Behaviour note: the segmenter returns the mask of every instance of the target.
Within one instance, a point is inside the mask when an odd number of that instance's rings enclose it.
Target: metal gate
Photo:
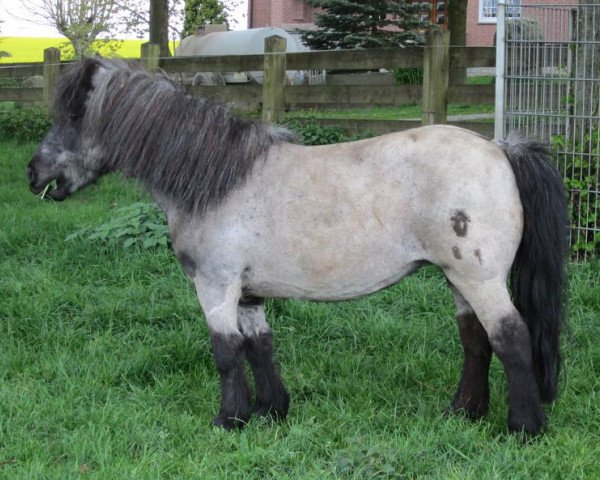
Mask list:
[[[600,253],[600,4],[578,4],[574,2],[569,5],[553,5],[499,4],[497,22],[496,119],[496,137],[501,137],[506,132],[517,129],[527,135],[550,143],[555,161],[564,174],[565,184],[570,194],[572,223],[571,242],[576,258],[583,259]]]

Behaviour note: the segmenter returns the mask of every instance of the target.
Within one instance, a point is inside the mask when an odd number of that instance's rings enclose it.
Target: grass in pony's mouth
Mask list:
[[[53,180],[47,184],[43,190],[43,191],[38,194],[38,197],[43,200],[45,197],[47,193],[50,188],[55,189],[57,188],[57,181],[55,180]]]

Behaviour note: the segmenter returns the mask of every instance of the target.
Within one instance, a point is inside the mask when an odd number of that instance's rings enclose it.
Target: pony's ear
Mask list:
[[[92,79],[100,64],[99,59],[94,57],[85,57],[80,62],[80,73],[79,78],[73,89],[70,97],[67,102],[67,107],[73,118],[77,118],[82,117],[85,113],[87,99],[89,91],[93,89]]]

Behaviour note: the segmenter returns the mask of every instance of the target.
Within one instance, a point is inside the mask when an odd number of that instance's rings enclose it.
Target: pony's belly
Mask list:
[[[288,298],[323,301],[333,301],[351,299],[363,296],[385,288],[396,283],[416,270],[423,262],[413,261],[400,265],[396,265],[392,268],[380,269],[359,269],[353,273],[346,271],[332,272],[327,276],[318,277],[308,272],[287,273],[273,272],[270,275],[257,269],[256,274],[251,274],[251,279],[244,289],[254,296],[266,298]]]

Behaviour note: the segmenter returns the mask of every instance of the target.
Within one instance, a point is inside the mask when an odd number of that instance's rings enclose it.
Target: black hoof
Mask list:
[[[537,436],[547,424],[547,417],[541,408],[536,408],[529,411],[524,411],[517,414],[510,411],[508,425],[509,432],[522,435],[526,439],[532,437]]]
[[[263,417],[271,417],[276,420],[281,421],[286,418],[289,408],[289,396],[286,391],[283,391],[275,401],[265,401],[257,400],[253,410],[255,415]]]
[[[489,407],[489,400],[485,400],[478,403],[472,402],[463,402],[453,401],[449,407],[447,408],[445,413],[450,414],[458,414],[462,415],[471,420],[477,420],[481,418],[487,414]]]
[[[230,417],[219,415],[212,420],[212,426],[222,428],[229,431],[236,429],[240,429],[244,427],[247,423],[247,422],[241,419],[234,417]]]

